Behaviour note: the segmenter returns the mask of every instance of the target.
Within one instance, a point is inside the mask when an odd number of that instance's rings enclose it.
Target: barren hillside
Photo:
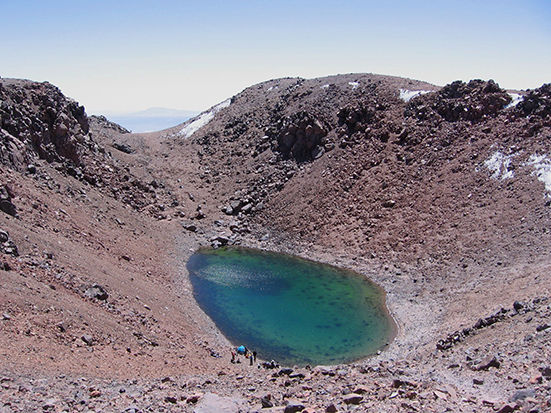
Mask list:
[[[102,117],[88,117],[82,107],[50,84],[0,78],[0,227],[2,240],[0,306],[1,407],[6,411],[48,410],[53,411],[310,411],[545,411],[551,408],[550,290],[551,212],[551,85],[512,94],[491,81],[457,82],[441,87],[413,80],[366,74],[349,74],[316,79],[284,78],[255,85],[176,128],[148,134],[131,134]],[[381,284],[387,293],[387,303],[400,329],[388,352],[347,366],[274,370],[229,364],[229,344],[195,303],[185,268],[186,259],[199,246],[239,244],[295,254],[354,269]]]

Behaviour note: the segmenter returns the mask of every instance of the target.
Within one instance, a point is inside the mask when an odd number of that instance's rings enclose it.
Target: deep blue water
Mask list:
[[[260,359],[273,359],[284,365],[317,365],[349,362],[369,356],[385,346],[393,338],[394,324],[386,309],[382,290],[362,276],[353,272],[291,256],[249,249],[233,249],[201,250],[192,255],[187,265],[197,302],[233,344],[238,345],[242,344],[258,352]]]

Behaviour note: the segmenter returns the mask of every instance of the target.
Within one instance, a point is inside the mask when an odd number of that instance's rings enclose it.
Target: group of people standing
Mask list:
[[[231,363],[241,363],[239,356],[241,355],[245,356],[246,359],[249,359],[249,362],[251,366],[256,362],[257,354],[256,350],[251,352],[248,348],[242,345],[235,348],[231,347]]]

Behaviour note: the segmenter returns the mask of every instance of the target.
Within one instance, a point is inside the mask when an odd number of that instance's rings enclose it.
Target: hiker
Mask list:
[[[241,363],[240,358],[239,360],[239,355],[246,355],[248,350],[247,349],[245,346],[241,345],[237,347],[236,350],[237,355],[236,356],[236,363]]]
[[[248,355],[249,356],[250,366],[254,365],[253,364],[253,354],[249,352]]]
[[[236,353],[234,349],[233,348],[232,346],[231,351],[231,362],[233,365],[236,361]]]
[[[253,356],[255,364],[256,362],[257,356],[257,352],[255,351],[253,351]]]

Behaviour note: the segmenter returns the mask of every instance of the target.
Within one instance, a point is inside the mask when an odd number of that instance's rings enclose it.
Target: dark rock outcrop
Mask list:
[[[90,125],[94,125],[94,126],[103,128],[104,129],[109,129],[121,134],[126,134],[131,132],[122,126],[116,123],[109,120],[103,115],[92,115],[88,117]]]
[[[493,81],[472,80],[467,83],[460,81],[450,83],[437,92],[424,95],[411,100],[406,107],[405,116],[410,117],[415,117],[422,120],[442,118],[448,122],[465,121],[477,122],[484,118],[496,116],[512,99],[506,91],[500,88],[498,84]]]
[[[98,142],[107,140],[106,136],[118,136],[129,131],[101,116],[95,116],[88,118],[83,107],[73,100],[64,96],[58,88],[47,82],[40,83],[27,80],[9,79],[0,79],[0,164],[8,168],[34,175],[41,180],[39,158],[55,165],[56,169],[97,188],[104,193],[129,205],[138,211],[147,208],[146,212],[159,218],[160,205],[168,204],[168,198],[160,200],[158,192],[164,192],[160,186],[149,185],[118,166],[110,153]],[[3,194],[0,203],[1,210],[11,215],[16,215],[15,205]],[[134,149],[125,142],[115,142],[113,146],[122,152],[131,153]],[[99,137],[105,138],[96,142]]]
[[[39,83],[22,80],[2,79],[0,83],[0,162],[22,169],[36,157],[52,162],[69,161],[77,166],[82,163],[81,155],[84,148],[95,146],[88,135],[89,129],[88,119],[83,106],[72,100],[65,97],[58,88],[47,82]]]
[[[130,154],[135,151],[127,144],[124,143],[114,142],[113,145],[114,148],[120,151],[125,153]]]
[[[545,119],[546,117],[549,123],[551,115],[551,83],[548,83],[541,86],[540,88],[530,91],[516,107],[517,112],[524,116],[537,116]]]
[[[279,119],[275,125],[267,130],[267,134],[278,143],[275,149],[282,154],[284,158],[292,158],[299,162],[313,160],[319,152],[321,146],[325,143],[324,138],[328,132],[323,123],[308,112],[297,112],[299,113]]]
[[[376,116],[376,111],[373,107],[364,105],[354,104],[352,105],[346,106],[340,109],[338,113],[339,126],[346,126],[349,135],[359,131],[363,132],[369,124],[373,122]]]

